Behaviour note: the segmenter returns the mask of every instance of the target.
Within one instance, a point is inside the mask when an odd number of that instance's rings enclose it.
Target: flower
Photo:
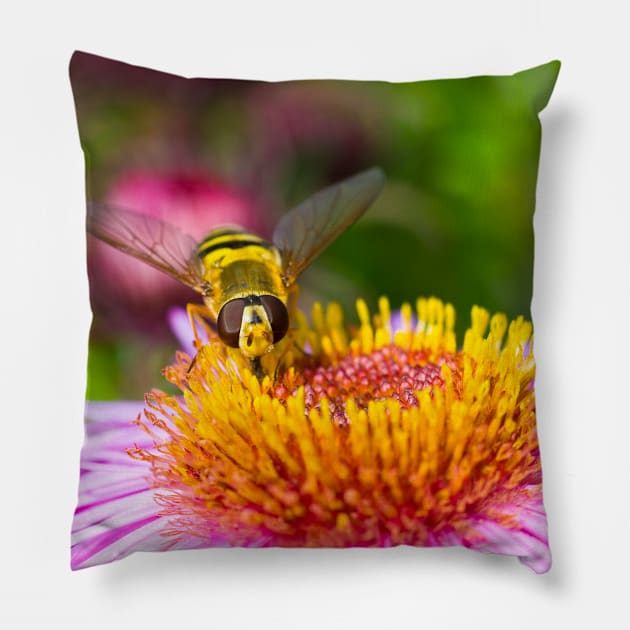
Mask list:
[[[98,488],[97,509],[112,494],[106,526],[123,532],[106,550],[102,530],[97,556],[91,554],[91,535],[82,522],[73,557],[74,569],[128,554],[136,542],[127,533],[132,526],[144,549],[212,546],[389,546],[403,544],[426,546],[462,545],[476,550],[515,555],[538,573],[550,567],[535,414],[531,325],[522,318],[511,321],[474,306],[471,325],[459,350],[455,342],[453,307],[433,298],[417,300],[415,325],[409,305],[402,307],[402,327],[392,332],[388,300],[381,299],[378,313],[371,319],[365,303],[358,301],[359,327],[347,330],[340,307],[314,305],[311,327],[298,312],[297,329],[275,356],[266,357],[268,372],[280,360],[277,378],[256,379],[243,356],[210,337],[207,343],[198,340],[195,360],[182,352],[163,373],[181,391],[178,397],[155,390],[146,396],[144,412],[109,449],[122,461],[125,442],[131,457],[123,463],[136,485],[122,476],[123,488]],[[116,507],[116,501],[126,501],[127,483],[142,496],[132,516]],[[88,438],[83,459],[106,462],[120,475],[119,464],[97,454],[100,446]],[[84,505],[84,488],[80,489],[80,506]],[[298,348],[309,345],[309,356]]]
[[[152,443],[145,433],[138,431],[134,434],[129,420],[143,411],[143,402],[89,402],[86,406],[86,443],[82,451],[79,492],[80,500],[73,521],[72,567],[77,568],[108,562],[138,550],[189,548],[196,542],[189,539],[176,540],[162,536],[163,523],[156,508],[155,493],[151,485],[148,467],[144,462],[129,458],[126,451],[130,444],[149,447]]]
[[[222,224],[236,224],[258,232],[264,227],[253,203],[242,193],[222,183],[195,172],[168,172],[130,171],[114,183],[107,196],[107,203],[168,222],[200,241],[210,229]],[[195,294],[185,286],[161,272],[94,238],[88,240],[91,298],[98,316],[119,333],[121,328],[135,328],[144,331],[164,328],[165,312],[171,305],[193,301]]]
[[[377,139],[382,115],[379,109],[372,106],[372,100],[364,94],[341,90],[331,84],[325,90],[320,82],[291,82],[274,86],[270,91],[267,84],[254,85],[248,95],[247,102],[251,129],[256,138],[251,153],[258,172],[264,172],[267,177],[277,171],[283,172],[298,158],[314,161],[334,181],[365,168],[365,158]]]

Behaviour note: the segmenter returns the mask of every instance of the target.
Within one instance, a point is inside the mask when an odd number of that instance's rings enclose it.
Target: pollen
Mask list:
[[[489,521],[507,529],[519,530],[520,514],[541,501],[541,474],[535,425],[534,372],[531,324],[521,317],[509,323],[506,317],[474,306],[470,325],[459,348],[455,339],[455,308],[433,297],[400,308],[400,324],[394,327],[389,302],[383,297],[372,315],[362,300],[357,303],[358,324],[347,326],[340,306],[315,304],[309,319],[302,312],[295,315],[296,329],[265,358],[267,375],[261,383],[241,354],[212,339],[201,347],[194,361],[182,352],[164,374],[182,392],[175,397],[156,390],[146,396],[146,412],[137,422],[155,438],[152,449],[130,449],[130,456],[149,461],[162,515],[170,518],[166,536],[198,536],[212,543],[246,546],[366,546],[463,544],[475,548],[485,543],[478,524]]]
[[[442,376],[441,365],[447,365],[453,372],[456,367],[454,355],[441,356],[434,362],[429,362],[426,352],[406,350],[391,344],[367,354],[346,356],[334,365],[319,365],[315,367],[306,367],[292,383],[281,382],[273,389],[275,398],[283,402],[297,393],[297,383],[304,388],[305,410],[307,414],[313,409],[320,411],[322,402],[326,403],[334,422],[342,426],[350,422],[345,403],[351,398],[359,409],[367,410],[370,401],[396,400],[403,410],[419,404],[415,393],[428,388],[443,386],[445,381]]]

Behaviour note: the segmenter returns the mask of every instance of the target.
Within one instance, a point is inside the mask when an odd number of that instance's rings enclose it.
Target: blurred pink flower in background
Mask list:
[[[297,146],[317,148],[333,162],[332,166],[340,167],[345,170],[357,168],[368,147],[370,139],[357,108],[359,104],[355,96],[341,94],[335,91],[322,91],[320,86],[300,84],[284,86],[278,92],[261,94],[255,93],[252,116],[257,120],[257,128],[266,135],[268,149],[274,152],[288,153],[292,156]]]
[[[109,204],[141,213],[170,223],[199,240],[211,229],[222,224],[237,224],[255,232],[262,232],[264,223],[254,203],[240,191],[219,181],[198,173],[137,171],[127,173],[115,182],[105,200]],[[165,274],[91,237],[88,242],[89,270],[91,285],[91,299],[96,315],[107,328],[130,327],[153,333],[153,328],[162,329],[166,310],[173,304],[199,300],[195,293]]]
[[[321,83],[298,82],[278,85],[277,90],[269,91],[263,84],[251,90],[248,100],[249,116],[253,138],[247,159],[251,169],[252,186],[257,190],[265,190],[270,199],[276,199],[279,190],[291,190],[296,182],[304,178],[307,188],[311,185],[316,189],[360,171],[374,162],[373,153],[377,137],[379,114],[366,99],[362,99],[354,93],[325,88]]]

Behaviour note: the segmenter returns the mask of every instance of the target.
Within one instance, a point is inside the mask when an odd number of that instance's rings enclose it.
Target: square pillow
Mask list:
[[[451,546],[514,556],[538,573],[550,569],[550,560],[535,409],[533,340],[530,310],[533,270],[533,217],[541,134],[538,115],[548,102],[561,64],[555,61],[513,75],[403,83],[325,80],[279,82],[184,78],[77,52],[69,66],[86,166],[88,267],[93,321],[89,344],[87,396],[78,503],[73,520],[71,565],[73,570],[109,562],[134,552],[226,546],[338,547]]]

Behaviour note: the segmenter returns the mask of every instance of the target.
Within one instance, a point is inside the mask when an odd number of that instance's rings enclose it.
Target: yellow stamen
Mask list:
[[[525,357],[523,347],[531,341],[531,325],[520,317],[508,325],[507,318],[474,306],[471,326],[465,335],[463,348],[456,350],[454,308],[434,298],[417,300],[415,318],[409,305],[402,306],[402,329],[392,336],[389,302],[383,297],[373,318],[363,300],[357,300],[358,331],[348,334],[339,305],[313,306],[311,327],[301,313],[294,318],[297,338],[309,343],[310,354],[293,353],[277,379],[257,380],[243,356],[213,339],[201,348],[190,371],[190,359],[180,354],[175,365],[165,371],[166,377],[183,391],[179,399],[156,391],[148,396],[147,431],[164,436],[157,449],[136,449],[132,455],[150,461],[166,514],[174,517],[172,531],[222,537],[234,544],[315,545],[344,546],[349,545],[424,544],[440,535],[470,536],[471,514],[511,525],[503,507],[539,495],[540,489],[533,389],[534,364],[531,352]]]

